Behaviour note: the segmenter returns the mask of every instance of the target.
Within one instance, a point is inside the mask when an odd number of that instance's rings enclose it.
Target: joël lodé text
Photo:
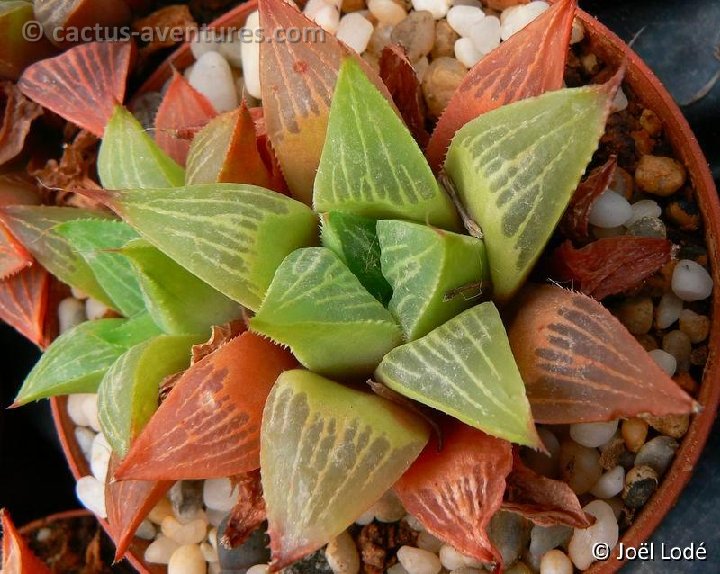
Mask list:
[[[621,542],[617,546],[618,558],[622,560],[645,560],[650,561],[654,560],[669,561],[702,561],[707,560],[707,550],[704,545],[704,542],[697,543],[693,542],[684,546],[665,543],[661,543],[645,542],[636,547],[626,545]]]

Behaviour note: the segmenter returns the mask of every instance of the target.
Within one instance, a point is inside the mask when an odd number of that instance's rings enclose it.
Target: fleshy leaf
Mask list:
[[[252,330],[269,337],[280,344],[288,345],[301,363],[309,369],[323,374],[349,376],[369,374],[388,351],[402,341],[401,331],[390,314],[360,283],[348,268],[328,248],[306,248],[297,250],[286,258],[278,269],[263,304],[249,323]]]
[[[281,194],[251,185],[227,184],[207,184],[166,189],[129,190],[117,193],[108,192],[104,200],[142,235],[159,249],[195,275],[222,293],[254,311],[258,308],[278,266],[287,255],[296,249],[316,242],[317,219],[308,207]]]
[[[103,139],[99,149],[97,167],[99,178],[104,188],[113,190],[157,188],[167,188],[183,185],[185,177],[185,170],[165,153],[145,131],[140,123],[128,110],[118,105],[114,109],[107,125]]]
[[[146,314],[132,319],[102,319],[83,323],[61,335],[51,344],[27,377],[15,401],[15,406],[53,396],[77,393],[91,393],[96,392],[104,374],[114,361],[130,348],[153,336],[161,334],[158,329]]]
[[[7,82],[1,84],[5,94],[5,101],[3,118],[0,127],[0,166],[10,161],[22,152],[33,121],[38,117],[42,115],[43,111],[41,107],[25,98],[14,84]]]
[[[107,123],[113,114],[113,108],[124,101],[126,81],[132,62],[133,42],[93,42],[75,47],[54,58],[42,60],[26,69],[18,84],[24,94],[44,107],[102,138]]]
[[[59,225],[53,230],[68,240],[73,250],[81,255],[93,272],[96,279],[113,303],[113,307],[128,317],[136,315],[145,310],[145,305],[138,281],[131,265],[117,250],[139,236],[131,227],[121,221],[103,220],[74,220]]]
[[[268,341],[246,331],[184,372],[144,429],[133,443],[129,453],[114,473],[117,479],[167,480],[221,478],[257,469],[259,465],[261,415],[267,396],[280,373],[293,368],[297,363],[290,354]]]
[[[36,20],[33,9],[33,2],[24,0],[4,0],[0,5],[0,51],[3,55],[0,65],[0,79],[17,80],[25,68],[36,61],[51,56],[54,51],[48,40],[44,37],[32,41],[27,38],[27,27],[34,24],[27,24]]]
[[[377,222],[377,235],[381,249],[382,272],[392,286],[393,294],[388,307],[400,324],[409,342],[421,337],[476,303],[478,295],[489,290],[488,272],[483,242],[473,237],[461,235],[414,223],[392,220],[385,220]]]
[[[108,472],[108,480],[105,486],[105,496],[107,515],[108,531],[116,546],[115,560],[121,560],[127,551],[139,526],[152,509],[173,485],[173,481],[138,481],[132,480],[116,481],[111,479],[119,462],[117,455],[112,455]]]
[[[0,224],[0,281],[4,280],[10,276],[15,274],[31,265],[33,261],[31,254],[22,246],[2,224]]]
[[[462,553],[483,562],[494,562],[501,556],[490,541],[486,530],[493,515],[500,509],[506,484],[505,480],[512,467],[512,449],[508,442],[489,436],[482,432],[455,421],[443,426],[442,448],[434,441],[430,442],[419,457],[395,485],[394,489],[407,511],[418,519],[428,531],[451,545]]]
[[[445,166],[471,218],[481,227],[485,237],[495,298],[501,302],[507,301],[520,287],[546,244],[572,196],[603,132],[610,104],[620,79],[617,75],[609,84],[556,91],[506,106],[482,115],[461,129],[450,146]]]
[[[384,305],[388,303],[392,295],[392,289],[382,273],[380,258],[380,246],[376,232],[377,221],[348,213],[338,212],[330,212],[321,216],[322,226],[321,238],[323,246],[332,250],[358,279],[365,289]]]
[[[600,301],[608,296],[625,292],[636,287],[670,261],[673,244],[668,240],[660,238],[625,236],[618,236],[599,239],[579,249],[575,249],[569,240],[553,251],[550,257],[553,278],[561,282],[568,282],[576,289]]]
[[[262,484],[266,503],[272,556],[271,570],[278,570],[320,547],[344,530],[386,492],[419,454],[428,440],[428,430],[423,421],[396,405],[379,397],[346,387],[308,371],[294,370],[280,376],[268,399],[263,416],[261,447]]]
[[[507,478],[507,487],[503,504],[503,509],[525,516],[535,524],[546,526],[564,524],[578,528],[586,528],[594,524],[594,519],[583,511],[577,496],[567,483],[562,481],[550,479],[535,472],[524,465],[515,452],[512,471]]]
[[[104,219],[110,216],[102,212],[62,207],[42,206],[17,206],[5,207],[0,214],[0,218],[14,236],[28,249],[41,265],[62,281],[81,290],[109,306],[113,306],[111,299],[99,284],[92,270],[79,253],[75,252],[67,240],[53,228],[68,221],[86,219]]]
[[[123,247],[119,252],[129,261],[136,273],[145,302],[145,306],[157,325],[167,333],[176,334],[205,334],[212,325],[222,324],[242,316],[242,306],[217,291],[158,250],[143,240],[136,240]]]
[[[189,128],[201,128],[218,114],[205,96],[192,87],[184,76],[174,70],[172,79],[156,115],[155,122],[156,133],[155,138],[160,148],[181,166],[185,164],[190,148],[190,141],[177,136],[179,131]]]
[[[469,71],[449,102],[432,135],[427,150],[430,165],[437,171],[442,165],[447,149],[456,132],[467,123],[480,115],[505,105],[562,88],[565,64],[575,10],[575,0],[560,0],[536,19],[483,58]]]
[[[0,282],[0,319],[13,327],[28,339],[40,347],[44,347],[50,343],[44,328],[51,285],[51,277],[45,269],[35,262],[29,267]]]
[[[2,525],[2,571],[11,574],[51,574],[51,570],[34,554],[20,532],[17,530],[6,509],[0,509],[0,517]]]
[[[190,365],[191,347],[202,340],[200,336],[172,336],[162,335],[134,346],[117,359],[103,377],[98,390],[98,415],[102,431],[114,453],[121,457],[126,455],[132,441],[147,423],[157,409],[160,383],[168,376],[184,370]]]
[[[598,302],[584,295],[549,285],[529,287],[518,303],[518,311],[509,328],[510,343],[525,384],[535,420],[547,424],[566,424],[607,421],[648,413],[657,416],[688,413],[697,410],[697,405],[654,361],[645,350],[618,320]]]
[[[465,311],[434,330],[424,337],[396,348],[387,354],[375,372],[376,379],[398,393],[437,409],[489,434],[513,442],[536,447],[539,443],[532,419],[523,383],[514,360],[499,313],[491,302],[486,302]]]
[[[342,59],[348,57],[355,59],[379,90],[391,100],[381,80],[359,56],[336,39],[333,34],[326,33],[299,11],[295,5],[284,0],[262,0],[258,2],[260,27],[266,39],[276,37],[291,29],[304,39],[299,42],[260,42],[260,73],[262,97],[268,136],[273,145],[289,187],[294,197],[309,204],[311,200],[314,181],[324,143],[333,91]]]
[[[187,184],[220,183],[240,183],[256,185],[270,189],[273,185],[272,177],[261,156],[258,147],[259,143],[255,125],[244,101],[237,110],[223,114],[206,125],[193,139],[188,158],[186,180]]]
[[[458,225],[457,213],[448,195],[440,188],[421,151],[402,121],[354,60],[346,59],[342,64],[331,106],[326,138],[315,181],[313,203],[315,211],[342,211],[373,218],[407,219],[430,224],[446,229],[456,229]]]

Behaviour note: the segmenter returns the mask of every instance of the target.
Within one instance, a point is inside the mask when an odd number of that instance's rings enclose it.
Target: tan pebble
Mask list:
[[[339,535],[328,544],[325,551],[326,559],[334,574],[358,574],[360,567],[360,560],[354,540],[346,530]]]
[[[366,5],[365,0],[342,0],[341,7],[341,11],[344,13],[349,13],[358,11],[366,9]]]
[[[200,548],[197,544],[189,544],[181,546],[173,553],[168,564],[167,574],[205,574],[207,571],[207,564]]]
[[[636,339],[645,350],[649,352],[658,348],[657,342],[653,336],[648,334],[636,336]]]
[[[626,447],[630,452],[637,453],[644,444],[648,433],[648,423],[639,418],[630,418],[622,422],[621,433]]]
[[[618,166],[615,170],[610,186],[615,192],[623,196],[629,201],[633,200],[634,184],[633,177],[624,169]]]
[[[602,470],[597,449],[583,446],[572,441],[566,441],[561,445],[560,458],[560,465],[562,478],[571,488],[577,494],[583,494],[589,491],[601,476]]]
[[[554,549],[545,553],[542,558],[540,564],[540,574],[573,574],[573,564],[567,555],[560,550]]]
[[[443,546],[443,542],[439,539],[433,535],[425,531],[419,533],[417,541],[417,545],[420,549],[435,553],[439,552],[441,547]]]
[[[609,442],[604,449],[599,458],[599,465],[605,470],[610,470],[618,466],[626,451],[625,441],[621,437],[616,437]]]
[[[693,349],[690,356],[690,362],[692,365],[704,367],[707,362],[709,350],[707,345],[702,345]]]
[[[207,542],[202,542],[200,546],[201,551],[206,562],[219,562],[218,552],[211,544]]]
[[[394,26],[386,23],[380,23],[375,28],[369,42],[365,54],[369,53],[379,57],[383,49],[391,43],[391,37]]]
[[[372,507],[376,519],[381,522],[388,523],[396,522],[406,515],[406,512],[402,504],[397,496],[392,490],[388,490]]]
[[[616,315],[619,319],[633,335],[640,335],[648,333],[652,326],[654,309],[651,297],[632,297],[622,302],[616,309]]]
[[[647,422],[653,428],[660,433],[667,436],[678,439],[683,437],[687,432],[689,425],[689,415],[680,415],[668,415],[660,417],[646,416],[643,417]]]
[[[163,497],[153,508],[149,513],[148,518],[153,523],[160,525],[165,517],[174,515],[171,503],[167,498]]]
[[[423,78],[422,87],[423,92],[430,116],[439,117],[445,109],[460,83],[461,83],[467,72],[464,66],[457,60],[453,58],[443,57],[435,59],[431,63]]]
[[[683,186],[686,180],[686,171],[684,167],[673,158],[667,157],[648,155],[643,155],[638,163],[635,173],[635,183],[642,191],[659,196],[670,196]]]
[[[144,557],[146,562],[156,564],[167,564],[173,554],[179,547],[177,543],[171,539],[161,534],[157,539],[150,543],[145,552]]]
[[[257,564],[248,569],[246,574],[268,574],[269,570],[269,565],[265,564]]]
[[[674,330],[664,335],[662,342],[662,349],[666,352],[674,356],[677,362],[677,369],[680,373],[689,370],[690,358],[690,354],[692,350],[691,341],[687,334],[680,330]]]
[[[505,574],[534,574],[532,569],[528,565],[523,562],[517,562],[509,568],[505,570]]]
[[[639,120],[641,126],[650,136],[654,137],[660,135],[663,127],[660,119],[654,111],[646,108],[642,113]]]
[[[413,62],[424,56],[429,54],[435,42],[435,21],[432,15],[429,11],[420,11],[411,13],[397,25],[396,25],[392,32],[391,38],[392,42],[399,44],[405,49],[408,59]]]
[[[207,534],[207,522],[202,518],[196,519],[182,525],[174,516],[167,516],[162,520],[161,529],[164,535],[172,539],[181,545],[197,544],[203,541]]]
[[[594,75],[599,69],[599,63],[597,57],[594,53],[590,52],[591,53],[586,54],[581,57],[581,63],[583,67],[588,74]]]
[[[679,323],[680,330],[688,336],[691,343],[696,344],[705,341],[709,335],[710,323],[708,316],[700,315],[689,309],[684,309],[681,313]]]
[[[444,57],[454,57],[455,49],[455,41],[460,37],[445,20],[441,20],[436,23],[436,40],[431,52],[433,59]]]
[[[665,213],[668,218],[684,231],[697,231],[701,223],[700,213],[696,204],[685,200],[671,202],[665,209]]]

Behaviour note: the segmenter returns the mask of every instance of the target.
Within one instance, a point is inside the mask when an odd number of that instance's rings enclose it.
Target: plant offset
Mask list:
[[[426,155],[404,120],[413,113],[364,61],[331,36],[324,43],[260,44],[263,109],[241,108],[221,115],[177,73],[172,79],[156,121],[169,127],[154,140],[122,103],[132,52],[131,44],[87,44],[28,68],[18,84],[26,96],[102,138],[96,163],[101,186],[76,186],[85,208],[41,205],[4,195],[1,212],[6,319],[46,350],[18,394],[16,404],[73,393],[97,393],[100,425],[113,454],[105,488],[107,516],[121,557],[144,517],[176,480],[232,478],[242,495],[234,513],[234,544],[241,543],[266,521],[274,571],[288,566],[337,538],[391,488],[423,527],[471,558],[502,570],[503,557],[486,532],[494,514],[503,508],[543,525],[591,526],[598,514],[585,514],[569,486],[534,473],[520,462],[518,447],[547,448],[534,424],[600,423],[641,415],[680,415],[694,412],[698,405],[654,361],[623,325],[595,299],[559,286],[527,283],[559,223],[576,213],[588,220],[577,199],[597,172],[581,181],[597,149],[622,77],[622,69],[601,85],[562,89],[562,72],[522,63],[536,53],[563,61],[574,12],[573,2],[562,1],[471,70],[430,138]],[[116,315],[80,325],[53,339],[44,314],[51,302],[48,274],[108,305]],[[263,0],[258,8],[264,29],[311,24],[283,0]],[[656,271],[671,256],[668,244],[637,244],[645,258],[642,273],[611,293],[626,291]],[[87,60],[111,71],[114,82],[104,90],[78,72]],[[95,102],[92,115],[67,101]],[[491,99],[477,86],[492,75]],[[193,142],[177,134],[189,128],[194,128]],[[410,64],[395,52],[399,68]]]

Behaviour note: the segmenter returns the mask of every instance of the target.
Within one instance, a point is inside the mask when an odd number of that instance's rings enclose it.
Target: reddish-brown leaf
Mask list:
[[[116,481],[108,480],[105,487],[105,496],[109,534],[115,543],[116,547],[115,560],[120,560],[126,553],[137,529],[150,511],[172,486],[174,481],[140,481],[134,480]],[[119,461],[114,454],[110,462],[108,477],[112,477]]]
[[[28,267],[6,279],[0,283],[0,319],[9,324],[31,341],[41,347],[47,346],[50,342],[45,331],[45,321],[51,284],[51,277],[47,271],[35,261]]]
[[[261,483],[259,469],[244,474],[231,477],[232,485],[239,490],[238,502],[230,513],[224,535],[219,542],[227,548],[233,548],[243,543],[266,519],[266,512]]]
[[[289,29],[304,39],[299,42],[287,42],[265,41],[260,43],[260,68],[262,97],[268,135],[276,153],[288,185],[294,197],[309,204],[312,198],[313,183],[324,143],[330,105],[341,61],[347,57],[355,58],[375,85],[392,101],[381,79],[362,58],[301,13],[295,5],[285,0],[260,0],[258,4],[261,28],[267,40],[282,37]]]
[[[37,557],[33,554],[29,546],[15,526],[8,513],[5,509],[0,509],[0,515],[2,526],[3,537],[2,544],[2,571],[8,574],[50,574],[51,570]]]
[[[391,95],[394,102],[401,114],[406,125],[421,148],[425,148],[430,138],[425,126],[425,116],[424,103],[421,86],[415,71],[401,46],[393,44],[383,48],[380,59],[380,76]]]
[[[25,249],[23,245],[16,240],[3,224],[0,224],[0,281],[4,280],[32,264],[33,260],[31,254]]]
[[[653,360],[645,350],[618,320],[597,301],[587,296],[553,285],[529,286],[517,302],[518,310],[510,325],[508,333],[512,350],[524,382],[536,423],[555,424],[608,421],[647,413],[658,416],[689,413],[697,410],[697,405]]]
[[[262,106],[249,109],[250,114],[254,121],[257,138],[257,147],[270,176],[270,182],[267,188],[290,196],[289,190],[280,165],[271,142],[267,134],[267,130]]]
[[[182,74],[174,70],[173,77],[157,113],[155,123],[156,133],[155,137],[157,144],[180,165],[185,165],[191,142],[186,138],[178,137],[178,131],[188,129],[198,130],[204,126],[218,114],[207,98],[191,86]]]
[[[16,85],[10,82],[3,82],[2,86],[4,94],[4,110],[2,124],[0,128],[0,166],[6,163],[17,156],[22,152],[26,138],[30,130],[32,122],[43,113],[42,108],[33,102],[24,97]]]
[[[279,374],[296,366],[296,362],[290,353],[262,338],[249,332],[245,332],[189,368],[176,382],[172,390],[134,442],[128,454],[115,473],[117,479],[166,480],[219,478],[243,473],[259,468],[260,425],[263,407],[271,388]]]
[[[133,57],[134,45],[130,42],[95,42],[75,47],[54,58],[42,60],[26,69],[18,84],[23,93],[32,100],[99,137],[103,136],[105,126],[112,115],[114,106],[123,102],[126,86],[126,81]]]
[[[187,33],[195,29],[197,25],[187,5],[181,4],[174,4],[162,8],[148,15],[133,22],[133,28],[144,41],[150,40],[139,51],[140,66],[153,54],[162,49],[173,47],[184,36],[179,33],[181,31]]]
[[[507,104],[562,88],[565,62],[571,32],[576,0],[558,0],[550,9],[483,58],[471,69],[455,92],[445,111],[440,118],[427,146],[427,154],[431,167],[437,171],[442,166],[448,146],[457,130],[477,116]]]
[[[515,450],[512,471],[507,478],[507,487],[505,493],[505,499],[502,505],[504,509],[524,516],[536,524],[547,526],[563,524],[579,528],[585,528],[594,524],[594,518],[584,513],[576,495],[568,485],[564,482],[547,478],[535,472],[523,464]]]
[[[552,279],[562,282],[570,282],[572,287],[598,300],[602,300],[607,296],[625,292],[637,286],[660,269],[671,257],[672,243],[667,239],[629,236],[620,236],[599,239],[579,249],[575,249],[569,240],[553,251],[550,258]]]
[[[247,330],[247,325],[245,319],[238,319],[222,325],[212,327],[210,339],[204,343],[192,346],[192,355],[191,364],[195,364],[221,347],[234,338]]]
[[[579,184],[560,223],[560,229],[565,236],[574,241],[586,242],[590,239],[589,222],[590,211],[597,198],[605,191],[612,180],[617,166],[616,156],[611,156],[605,164],[591,171],[587,178]]]
[[[25,248],[10,232],[4,225],[0,223],[0,282],[32,264],[32,256]],[[40,199],[36,187],[28,177],[20,173],[0,174],[0,207],[22,204],[35,205],[39,203]]]
[[[428,531],[451,544],[461,552],[484,562],[500,561],[500,555],[489,540],[486,529],[494,513],[500,509],[505,488],[505,480],[512,467],[512,455],[510,443],[490,436],[456,421],[446,423],[443,429],[443,445],[440,450],[436,441],[430,441],[418,458],[395,485],[394,489],[408,512],[418,518]]]

